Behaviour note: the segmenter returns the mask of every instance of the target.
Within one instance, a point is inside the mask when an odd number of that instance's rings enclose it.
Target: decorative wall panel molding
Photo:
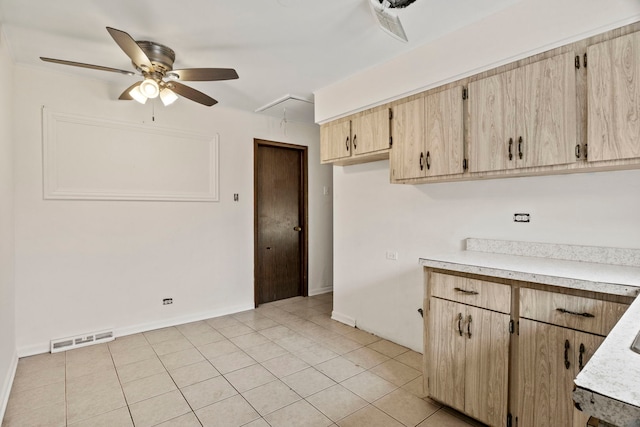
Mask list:
[[[202,201],[214,202],[219,200],[219,136],[201,135],[182,130],[60,113],[43,107],[43,167],[45,199],[124,200]]]

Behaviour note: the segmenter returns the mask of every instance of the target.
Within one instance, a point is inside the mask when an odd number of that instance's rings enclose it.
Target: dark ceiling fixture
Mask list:
[[[125,90],[120,96],[120,100],[135,100],[143,104],[150,98],[160,97],[162,102],[166,106],[174,102],[179,95],[206,106],[216,105],[217,101],[205,94],[178,81],[215,81],[237,79],[238,75],[234,69],[226,68],[195,68],[174,70],[175,52],[169,47],[150,41],[136,41],[126,32],[109,27],[106,28],[109,33],[118,45],[131,60],[133,65],[138,73],[130,71],[95,65],[44,57],[39,58],[43,61],[128,75],[141,75],[144,79],[135,83]]]
[[[385,2],[389,4],[388,7],[391,8],[404,8],[410,5],[416,1],[417,0],[378,0],[381,5],[384,5]]]

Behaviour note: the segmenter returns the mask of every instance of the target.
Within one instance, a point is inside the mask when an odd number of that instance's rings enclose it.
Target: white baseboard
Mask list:
[[[309,296],[321,295],[322,294],[333,292],[333,286],[329,286],[325,287],[313,289],[310,289],[308,293]]]
[[[6,410],[11,390],[15,376],[17,368],[18,362],[18,356],[15,350],[8,370],[5,375],[6,375],[2,384],[2,388],[0,390],[0,420],[4,419],[4,415]]]
[[[237,313],[244,311],[255,309],[254,303],[249,305],[241,305],[233,307],[228,307],[200,313],[187,315],[164,320],[135,325],[123,328],[118,328],[114,331],[116,338],[137,333],[149,331],[166,327],[174,326],[221,316]]]
[[[178,325],[226,315],[254,309],[256,307],[252,304],[247,304],[230,307],[227,307],[210,311],[176,317],[145,323],[118,328],[113,329],[115,338],[137,333],[144,332],[166,327],[174,326]],[[46,342],[22,347],[18,348],[18,356],[23,357],[50,352],[50,343]]]
[[[331,319],[332,317],[332,319],[340,322],[352,327],[356,327],[356,319],[338,312],[334,311],[332,311]]]

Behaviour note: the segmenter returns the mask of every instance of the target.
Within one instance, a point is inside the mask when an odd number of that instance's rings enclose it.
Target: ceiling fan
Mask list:
[[[206,68],[174,69],[175,52],[169,47],[150,41],[136,41],[126,32],[109,27],[106,28],[115,41],[131,60],[137,72],[142,76],[143,80],[135,83],[126,89],[120,96],[120,100],[135,100],[143,104],[150,98],[160,97],[162,103],[166,106],[177,100],[179,95],[206,106],[216,105],[217,101],[204,93],[183,84],[178,81],[213,81],[237,79],[238,75],[234,69],[226,68]],[[137,74],[136,72],[89,64],[44,57],[40,57],[42,61],[118,73],[132,76]]]

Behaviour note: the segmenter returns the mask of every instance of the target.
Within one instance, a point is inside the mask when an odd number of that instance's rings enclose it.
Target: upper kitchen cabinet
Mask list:
[[[334,121],[321,126],[321,163],[333,163],[339,165],[353,164],[379,160],[388,158],[390,143],[390,112],[386,107],[357,114],[347,118]]]
[[[392,182],[401,182],[414,179],[460,174],[464,172],[463,164],[464,156],[463,89],[461,85],[452,88],[434,93],[430,93],[423,97],[397,105],[394,109],[393,125],[394,145],[391,155],[391,176]]]
[[[536,62],[499,74],[469,83],[469,172],[486,172],[567,164],[577,160],[574,153],[577,139],[576,81],[573,51]]]
[[[351,133],[350,135],[351,124],[349,120],[337,120],[321,126],[321,163],[327,163],[346,158],[351,157]]]
[[[634,33],[589,46],[587,50],[588,66],[587,70],[588,92],[588,145],[587,160],[596,161],[640,158],[640,32]]]

